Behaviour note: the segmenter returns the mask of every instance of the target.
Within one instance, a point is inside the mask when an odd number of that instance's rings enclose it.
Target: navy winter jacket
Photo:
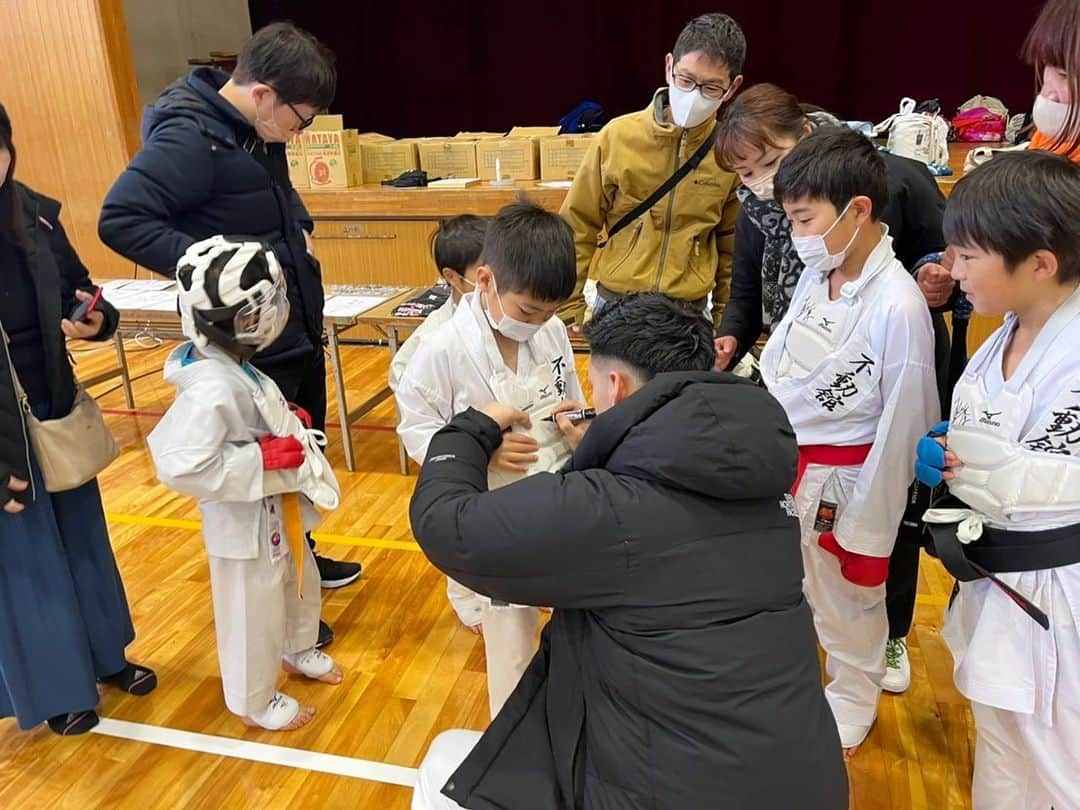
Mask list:
[[[323,296],[320,265],[306,250],[302,229],[311,232],[314,224],[289,181],[284,144],[263,142],[248,121],[218,91],[228,79],[227,74],[211,68],[198,68],[171,85],[145,113],[142,127],[143,147],[107,193],[100,219],[98,232],[105,243],[124,257],[163,275],[172,276],[179,259],[191,244],[218,234],[255,237],[271,244],[285,271],[291,308],[290,322],[282,336],[262,354],[280,358],[309,354],[321,343]]]

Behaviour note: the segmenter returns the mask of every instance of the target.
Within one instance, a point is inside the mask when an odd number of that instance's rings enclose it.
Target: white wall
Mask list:
[[[252,32],[247,0],[124,0],[123,5],[140,95],[144,103],[151,104],[163,89],[188,70],[187,61],[189,57],[207,57],[211,50],[238,51]]]

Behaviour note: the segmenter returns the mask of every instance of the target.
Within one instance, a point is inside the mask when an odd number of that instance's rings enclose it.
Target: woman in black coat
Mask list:
[[[40,419],[60,418],[69,414],[77,392],[64,338],[108,340],[117,328],[118,312],[102,300],[86,318],[75,323],[66,318],[80,301],[92,299],[93,284],[59,223],[60,203],[35,193],[13,179],[16,160],[10,120],[0,105],[0,325],[5,336],[0,361],[0,479],[7,485],[0,493],[0,633],[0,717],[14,716],[24,731],[44,722],[59,735],[88,732],[97,722],[98,682],[144,695],[157,685],[153,671],[127,662],[124,649],[135,638],[128,605],[109,539],[97,480],[61,493],[47,492],[28,437],[24,407]],[[16,377],[25,393],[26,403],[19,401]]]

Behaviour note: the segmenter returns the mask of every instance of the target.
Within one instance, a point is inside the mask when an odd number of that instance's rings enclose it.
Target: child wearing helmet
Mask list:
[[[283,273],[271,247],[256,240],[217,236],[192,245],[178,263],[176,274],[183,333],[190,339],[172,352],[166,363],[165,378],[178,388],[177,398],[147,440],[159,479],[174,490],[198,498],[209,564],[218,652],[226,706],[248,725],[274,730],[296,730],[310,721],[315,710],[276,690],[281,669],[333,685],[342,682],[342,673],[331,658],[316,648],[321,605],[319,572],[303,534],[319,522],[318,510],[337,508],[341,490],[321,449],[326,437],[305,423],[305,412],[292,408],[273,381],[250,364],[251,356],[277,339],[290,314]]]

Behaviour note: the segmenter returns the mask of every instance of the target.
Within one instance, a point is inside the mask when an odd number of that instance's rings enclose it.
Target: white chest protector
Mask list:
[[[777,376],[804,380],[833,352],[847,335],[848,324],[854,322],[859,304],[842,294],[836,301],[829,300],[829,284],[825,282],[812,287],[791,322],[777,369]]]
[[[279,437],[294,436],[305,446],[305,460],[297,471],[300,490],[312,503],[324,510],[336,509],[340,502],[340,488],[332,469],[322,450],[328,441],[322,431],[308,429],[292,411],[280,390],[266,375],[253,367],[248,367],[254,377],[211,344],[199,351],[204,355],[219,362],[241,378],[251,393],[254,404],[271,435]],[[287,483],[285,473],[264,470],[265,487],[268,493],[295,491],[295,486]],[[275,476],[283,479],[280,488],[274,485]]]
[[[1065,328],[1080,315],[1080,292],[1073,294],[1048,321],[1012,376],[992,395],[987,380],[1001,381],[1000,366],[1012,328],[999,329],[994,341],[976,362],[969,365],[954,391],[948,446],[964,464],[949,485],[950,492],[970,506],[972,510],[929,510],[926,519],[930,522],[952,522],[961,519],[957,534],[963,542],[981,537],[983,520],[1002,528],[1015,528],[1037,514],[1043,519],[1029,528],[1049,528],[1056,522],[1060,526],[1071,522],[1080,507],[1080,456],[1072,454],[1080,452],[1080,389],[1078,385],[1066,386],[1039,423],[1027,430],[1035,397],[1030,379],[1034,369]]]
[[[761,356],[761,370],[766,386],[784,407],[797,431],[800,425],[874,416],[880,406],[874,396],[879,390],[883,361],[870,342],[868,329],[859,322],[866,306],[863,290],[884,265],[878,265],[858,282],[845,283],[837,300],[830,301],[828,281],[815,281],[807,286],[806,295],[797,295],[797,303],[770,338]]]
[[[481,325],[481,340],[491,368],[495,370],[489,382],[491,389],[496,400],[524,411],[531,417],[532,428],[514,427],[513,432],[529,436],[536,440],[539,446],[537,462],[530,466],[529,473],[559,471],[571,457],[571,450],[558,426],[553,422],[542,421],[566,397],[566,375],[577,371],[567,365],[573,362],[571,357],[553,365],[535,353],[530,342],[522,343],[520,352],[529,354],[530,365],[528,374],[523,377],[510,373],[506,367],[490,329],[486,328],[486,320],[479,303],[479,296],[474,295],[470,302]],[[520,479],[528,474],[499,470],[489,470],[488,481],[490,490],[501,487]]]

